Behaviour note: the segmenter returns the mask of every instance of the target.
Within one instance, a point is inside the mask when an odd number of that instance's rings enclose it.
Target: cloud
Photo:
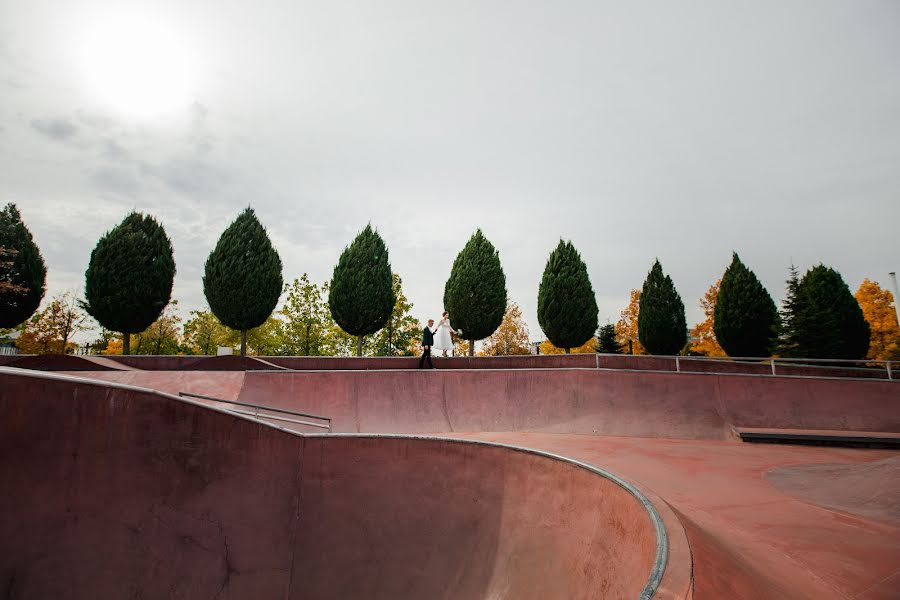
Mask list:
[[[192,196],[211,196],[222,189],[228,179],[227,174],[224,170],[206,161],[190,158],[175,158],[156,165],[146,164],[142,165],[142,171],[157,178],[172,190]]]
[[[50,138],[60,141],[67,141],[75,137],[80,129],[70,120],[63,118],[52,118],[50,119],[35,119],[30,122],[33,129]]]
[[[138,195],[141,188],[141,184],[133,170],[128,168],[118,167],[100,167],[92,172],[90,177],[92,185],[102,190],[111,192],[118,195],[132,198]]]

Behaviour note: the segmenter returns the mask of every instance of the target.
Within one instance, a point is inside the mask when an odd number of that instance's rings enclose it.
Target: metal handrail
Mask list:
[[[776,364],[804,366],[811,368],[865,369],[871,371],[885,369],[888,380],[893,380],[895,368],[900,362],[896,360],[864,359],[795,358],[781,357],[733,357],[727,356],[721,357],[701,356],[663,355],[636,355],[604,354],[604,356],[619,357],[624,356],[647,359],[656,358],[663,358],[674,359],[676,372],[681,372],[682,361],[695,361],[712,363],[721,362],[740,362],[751,361],[757,364],[771,364],[772,370],[772,375],[776,375]],[[599,357],[597,365],[599,368]]]
[[[181,397],[187,397],[198,398],[238,406],[256,409],[257,412],[242,411],[235,409],[226,409],[232,412],[252,416],[310,426],[325,429],[332,430],[332,419],[329,417],[296,411],[271,407],[267,406],[247,403],[187,392],[181,391],[177,394]],[[315,423],[271,415],[259,414],[259,410],[288,414],[294,416],[310,418],[324,421],[328,424]]]

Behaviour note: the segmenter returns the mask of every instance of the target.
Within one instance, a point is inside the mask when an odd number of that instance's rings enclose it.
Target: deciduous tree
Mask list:
[[[173,300],[164,310],[160,317],[143,331],[131,336],[131,346],[134,354],[149,355],[171,355],[178,354],[181,350],[181,318],[177,312],[177,300]]]
[[[714,332],[719,343],[729,356],[748,357],[766,357],[771,356],[776,341],[779,321],[776,305],[765,288],[752,271],[741,262],[737,254],[733,253],[732,262],[726,270],[721,280],[714,309]]]
[[[687,330],[683,303],[670,277],[664,273],[658,259],[654,264],[645,281],[641,293],[638,320],[638,333],[641,344],[650,354],[665,355],[673,355],[679,353],[685,346],[687,339]]]
[[[454,260],[450,276],[445,285],[444,298],[444,309],[448,311],[454,328],[462,331],[462,336],[469,341],[468,347],[470,356],[474,355],[474,342],[488,337],[494,333],[502,322],[507,302],[506,278],[499,257],[499,253],[478,228]]]
[[[53,298],[46,308],[32,316],[24,331],[15,342],[21,352],[29,354],[62,354],[74,349],[76,345],[70,340],[76,333],[90,329],[88,317],[80,310],[76,295],[73,291],[67,291]]]
[[[286,354],[300,356],[322,356],[328,354],[328,326],[330,319],[328,308],[323,299],[322,289],[310,280],[305,272],[300,278],[295,280],[285,288],[286,300],[280,312],[284,319],[283,336],[284,350]]]
[[[623,349],[623,351],[629,354],[644,354],[645,351],[638,338],[638,319],[640,307],[640,297],[641,291],[638,289],[632,289],[630,293],[629,304],[620,314],[620,318],[617,322],[615,326],[617,338]]]
[[[558,354],[571,353],[576,354],[585,353],[585,354],[597,352],[597,338],[592,336],[589,340],[579,347],[569,349],[557,347],[548,340],[543,341],[539,347],[539,354]]]
[[[515,302],[509,301],[502,321],[499,327],[487,340],[481,352],[482,355],[491,356],[518,355],[526,355],[531,353],[529,333],[527,326],[522,316],[521,310]]]
[[[45,292],[46,274],[46,266],[39,250],[15,205],[10,203],[0,210],[0,248],[4,249],[0,260],[5,263],[0,281],[0,328],[10,328],[15,327],[29,319],[38,308]]]
[[[396,303],[393,287],[392,273],[387,248],[382,237],[368,224],[342,253],[334,269],[328,296],[329,309],[333,319],[345,332],[357,338],[356,355],[363,356],[363,338],[380,330],[390,319]]]
[[[854,296],[857,300],[869,325],[871,333],[867,358],[875,360],[900,360],[900,328],[898,324],[893,294],[889,290],[881,288],[877,282],[864,279]]]
[[[195,310],[190,312],[191,318],[185,322],[183,329],[183,344],[192,354],[215,355],[218,347],[227,345],[229,329],[220,322],[210,310]]]
[[[540,326],[553,345],[567,349],[581,346],[593,338],[598,326],[598,309],[595,296],[585,264],[572,243],[561,240],[548,259],[538,291],[538,318]]]
[[[241,355],[246,356],[247,331],[263,325],[274,310],[282,291],[282,262],[265,229],[257,218],[252,208],[247,207],[222,234],[206,261],[203,282],[205,296],[213,313],[226,326],[240,332]]]
[[[691,331],[691,337],[697,340],[691,342],[690,350],[692,354],[715,357],[723,357],[727,355],[717,341],[714,330],[714,314],[720,281],[718,279],[707,291],[700,303],[705,315],[705,320],[694,327]]]
[[[403,293],[402,280],[397,273],[392,273],[392,280],[393,290],[396,300],[391,316],[386,325],[368,340],[369,353],[376,356],[413,356],[414,342],[421,334],[423,328],[420,322],[410,314],[413,305]]]
[[[244,336],[250,354],[258,356],[284,355],[283,321],[274,315],[270,315],[260,326],[247,330]],[[225,345],[235,345],[241,342],[241,338],[236,330],[230,329],[225,339]]]
[[[130,354],[129,334],[142,332],[160,316],[170,300],[175,270],[172,245],[162,226],[151,216],[132,212],[117,226],[103,235],[92,252],[86,276],[84,309],[105,328],[123,334],[123,354]]]

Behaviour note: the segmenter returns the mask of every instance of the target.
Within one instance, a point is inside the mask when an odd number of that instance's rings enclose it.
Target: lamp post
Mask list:
[[[898,323],[900,323],[900,291],[898,291],[898,286],[896,274],[895,272],[890,272],[889,275],[891,279],[893,290],[895,310],[898,319]]]

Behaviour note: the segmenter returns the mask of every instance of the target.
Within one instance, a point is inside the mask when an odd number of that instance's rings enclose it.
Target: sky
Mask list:
[[[342,249],[369,221],[382,233],[417,318],[437,317],[453,259],[477,227],[499,250],[511,299],[521,305],[534,341],[542,339],[536,315],[537,291],[546,259],[561,238],[573,241],[586,262],[600,308],[600,323],[615,321],[657,257],[683,297],[690,324],[703,319],[699,300],[737,252],[779,302],[791,262],[804,270],[820,262],[838,269],[854,291],[864,277],[888,284],[887,272],[900,270],[900,5],[896,0],[688,2],[481,0],[432,1],[160,0],[140,2],[92,0],[0,0],[0,204],[15,202],[48,263],[48,296],[81,287],[91,251],[99,237],[135,209],[158,217],[173,241],[178,272],[173,293],[182,315],[205,306],[201,281],[204,261],[221,233],[246,205],[253,206],[282,257],[286,282],[307,272],[313,281],[327,281]]]

